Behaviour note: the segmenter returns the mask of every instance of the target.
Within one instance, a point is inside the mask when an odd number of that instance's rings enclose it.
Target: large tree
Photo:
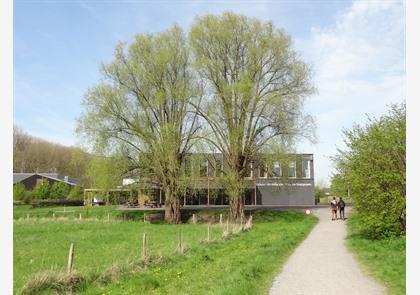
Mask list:
[[[249,163],[256,160],[259,154],[269,151],[268,147],[293,142],[299,135],[312,136],[313,119],[302,112],[304,98],[314,91],[310,81],[310,69],[299,57],[298,53],[292,48],[292,40],[284,31],[275,27],[272,22],[262,22],[256,19],[227,12],[220,16],[206,15],[195,19],[189,37],[194,54],[196,67],[206,86],[206,97],[203,107],[196,107],[197,112],[205,119],[211,131],[211,136],[205,139],[211,142],[222,154],[228,165],[224,165],[225,173],[225,187],[230,198],[230,218],[239,219],[244,213],[243,195],[245,186],[243,180],[247,173]]]
[[[166,31],[157,34],[137,35],[133,43],[126,48],[124,44],[117,45],[113,62],[102,67],[103,80],[89,90],[84,101],[86,108],[80,120],[79,131],[85,134],[97,147],[101,147],[108,151],[117,150],[124,150],[131,163],[131,171],[143,179],[148,179],[163,189],[165,196],[165,217],[168,222],[180,223],[180,205],[178,197],[180,182],[178,181],[182,174],[182,165],[190,150],[199,127],[196,113],[191,111],[190,103],[194,100],[194,105],[199,104],[196,84],[190,68],[190,56],[185,36],[181,29],[176,26]]]

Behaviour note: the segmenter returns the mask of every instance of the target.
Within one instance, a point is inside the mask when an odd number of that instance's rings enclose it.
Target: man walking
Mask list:
[[[345,205],[346,205],[343,199],[340,196],[340,199],[338,203],[339,212],[340,214],[340,218],[341,220],[345,220],[344,211]]]

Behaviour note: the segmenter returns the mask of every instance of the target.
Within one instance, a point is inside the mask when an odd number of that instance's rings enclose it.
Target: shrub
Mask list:
[[[60,199],[50,199],[46,200],[38,200],[32,201],[32,207],[39,207],[58,206],[82,206],[84,205],[84,201],[82,200],[78,200]]]
[[[79,186],[75,186],[70,192],[67,197],[67,199],[76,200],[82,200],[84,199],[83,188]]]
[[[67,184],[63,182],[56,182],[51,186],[50,193],[50,198],[54,199],[58,199],[65,198],[67,197],[69,193],[69,189]]]
[[[48,181],[42,179],[32,191],[32,195],[33,199],[48,199],[50,194],[50,186]]]
[[[13,186],[13,199],[16,200],[24,200],[26,195],[26,191],[25,187],[22,183],[18,183]]]
[[[364,225],[364,233],[371,238],[380,238],[395,235],[405,234],[406,206],[406,136],[406,123],[405,104],[392,106],[390,113],[378,119],[370,119],[367,126],[354,125],[353,130],[345,130],[344,133],[347,150],[341,152],[336,158],[336,164],[338,172],[332,179],[332,187],[334,191],[342,194],[348,190],[352,199],[352,204],[357,210]]]

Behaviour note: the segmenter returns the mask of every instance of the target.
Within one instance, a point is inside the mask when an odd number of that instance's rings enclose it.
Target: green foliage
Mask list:
[[[13,186],[13,199],[16,200],[24,200],[26,196],[26,191],[25,187],[22,183],[18,183]]]
[[[315,197],[316,203],[319,203],[321,198],[327,197],[326,196],[323,190],[320,186],[316,185],[315,188]]]
[[[347,151],[339,151],[339,155],[335,157],[337,172],[332,181],[334,190],[340,194],[349,190],[353,205],[357,210],[365,226],[364,235],[376,238],[404,234],[405,230],[406,182],[406,123],[405,104],[392,106],[388,114],[376,119],[370,119],[365,127],[355,125],[352,130],[344,130],[345,142],[347,146]]]
[[[352,198],[349,195],[350,184],[349,184],[347,179],[346,179],[345,175],[340,173],[341,174],[335,174],[332,179],[331,182],[330,191],[333,195],[344,198]]]
[[[80,200],[84,198],[84,195],[83,188],[79,186],[74,186],[76,187],[73,187],[67,197],[69,199],[76,200]]]
[[[87,174],[90,180],[92,187],[107,190],[115,188],[121,184],[122,178],[126,167],[126,163],[123,157],[119,155],[115,154],[107,157],[98,156],[91,160],[87,170]]]
[[[33,199],[48,199],[50,196],[50,186],[48,181],[46,180],[41,180],[37,185],[32,191],[31,194]]]
[[[52,199],[61,199],[66,198],[69,193],[69,189],[67,184],[63,182],[56,182],[51,186],[50,190],[50,194],[49,197]]]
[[[227,12],[220,15],[205,15],[196,18],[190,31],[189,38],[197,72],[206,85],[205,94],[208,97],[198,111],[207,124],[208,134],[205,140],[224,154],[226,170],[228,174],[224,182],[226,191],[232,201],[231,208],[234,215],[230,217],[235,219],[244,213],[240,205],[237,210],[233,208],[237,199],[243,195],[242,180],[246,175],[250,161],[256,161],[259,155],[273,145],[278,149],[283,146],[289,147],[301,136],[313,139],[313,119],[308,115],[303,113],[303,99],[314,91],[311,81],[311,72],[309,66],[299,59],[298,55],[292,47],[292,38],[282,30],[275,27],[272,22],[263,22],[257,19]]]
[[[79,121],[78,132],[90,140],[96,148],[109,154],[124,149],[124,154],[130,161],[129,169],[137,178],[148,179],[161,185],[165,195],[168,216],[174,212],[171,218],[175,222],[179,222],[179,196],[189,182],[182,171],[183,163],[193,149],[198,150],[197,144],[203,141],[214,149],[223,152],[227,174],[225,189],[230,197],[236,201],[243,196],[242,180],[246,175],[250,162],[254,160],[271,145],[289,147],[301,136],[314,140],[314,126],[312,117],[303,112],[304,98],[313,93],[310,67],[300,59],[299,54],[292,48],[292,38],[282,30],[275,27],[272,22],[263,22],[256,19],[227,12],[219,16],[211,15],[197,17],[192,25],[188,39],[178,25],[159,33],[137,35],[132,43],[127,46],[121,43],[116,46],[114,61],[102,67],[103,80],[87,92],[84,102],[86,109]],[[234,220],[243,214],[243,206],[239,206],[235,212]]]
[[[126,168],[136,178],[149,179],[160,184],[172,208],[167,213],[175,212],[169,217],[174,223],[179,222],[179,203],[176,197],[180,186],[179,178],[182,163],[190,151],[199,129],[197,116],[191,104],[198,105],[201,98],[195,78],[191,71],[190,56],[186,38],[181,28],[175,26],[168,30],[153,34],[138,34],[130,45],[118,44],[115,50],[114,61],[102,67],[103,80],[87,92],[84,102],[86,109],[79,122],[78,132],[91,141],[96,149],[108,155],[121,152],[129,162]],[[116,182],[113,178],[100,176],[90,172],[94,186],[110,187]],[[99,163],[99,171],[111,172],[107,163]],[[112,175],[108,172],[103,175]]]

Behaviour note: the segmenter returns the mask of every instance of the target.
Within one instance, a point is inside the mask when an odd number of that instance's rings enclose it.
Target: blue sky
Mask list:
[[[79,143],[74,132],[76,121],[82,110],[81,101],[88,87],[99,81],[99,64],[112,60],[113,50],[118,41],[130,42],[135,34],[161,31],[176,23],[187,29],[195,16],[207,13],[220,13],[227,10],[272,21],[291,35],[295,46],[305,61],[312,65],[314,72],[314,84],[319,92],[307,99],[306,110],[316,118],[318,143],[314,145],[307,142],[300,143],[297,150],[301,152],[314,153],[316,182],[327,182],[332,170],[329,156],[336,154],[336,147],[342,147],[341,128],[351,128],[353,123],[366,123],[366,114],[377,116],[384,114],[390,103],[402,101],[405,96],[405,27],[404,2],[398,1],[182,1],[58,1],[32,1],[14,0],[14,124],[32,135],[67,145],[75,145]]]

